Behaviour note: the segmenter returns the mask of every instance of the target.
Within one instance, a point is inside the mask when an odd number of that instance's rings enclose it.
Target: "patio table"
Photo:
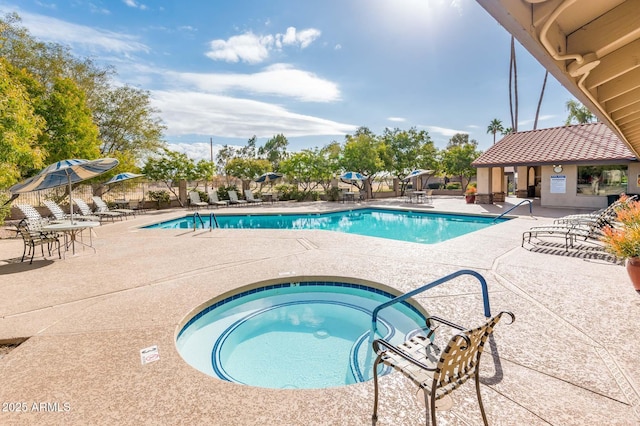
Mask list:
[[[92,244],[91,234],[89,244],[77,238],[78,234],[81,234],[84,229],[100,226],[100,222],[88,221],[74,221],[73,223],[70,221],[64,221],[62,222],[52,223],[42,227],[42,230],[48,232],[60,232],[64,234],[65,238],[65,253],[71,246],[72,254],[75,255],[75,243],[77,242],[82,245],[91,248],[95,253],[96,251]]]

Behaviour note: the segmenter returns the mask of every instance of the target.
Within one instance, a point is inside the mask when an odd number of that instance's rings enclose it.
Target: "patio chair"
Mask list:
[[[43,217],[34,207],[28,204],[16,204],[15,206],[22,212],[25,217],[18,225],[18,227],[22,224],[28,227],[30,231],[35,232],[40,232],[46,234],[51,234],[42,231],[42,227],[50,222],[48,218]],[[52,233],[56,236],[58,234]],[[20,231],[18,228],[18,234]]]
[[[198,209],[202,207],[207,207],[209,203],[201,201],[199,194],[197,191],[190,191],[189,194],[189,205],[195,209],[197,210]]]
[[[217,191],[211,189],[208,193],[208,203],[210,206],[214,206],[218,207],[223,206],[225,207],[228,206],[229,202],[228,200],[219,200],[218,196]]]
[[[92,211],[88,205],[83,199],[73,198],[73,202],[77,205],[83,215],[88,216],[94,215],[99,217],[100,222],[107,219],[113,221],[117,218],[117,219],[121,220],[123,216],[121,213],[113,211]]]
[[[22,237],[24,244],[23,254],[21,260],[22,263],[26,256],[30,254],[31,256],[29,264],[32,264],[34,258],[36,246],[40,245],[42,254],[44,258],[44,245],[47,245],[49,255],[51,255],[51,249],[53,244],[57,245],[59,257],[61,259],[60,243],[58,234],[54,233],[43,232],[39,230],[30,229],[28,225],[28,221],[23,221],[18,226],[18,232]]]
[[[524,247],[525,241],[530,244],[532,238],[550,237],[563,238],[565,241],[565,250],[567,251],[571,248],[575,248],[575,242],[580,241],[598,243],[603,234],[602,228],[611,224],[607,221],[602,219],[595,219],[595,220],[562,224],[557,224],[546,226],[533,227],[523,233],[521,247]]]
[[[68,220],[72,217],[63,210],[58,204],[51,200],[45,200],[44,203],[56,220],[60,221],[64,220]],[[87,216],[80,214],[74,214],[73,218],[79,220],[95,221],[99,221],[99,217],[95,216]]]
[[[260,198],[254,198],[253,192],[250,190],[248,189],[244,191],[245,195],[245,198],[248,203],[261,203],[264,201]]]
[[[378,339],[373,342],[373,348],[377,355],[373,366],[374,382],[374,398],[373,421],[377,420],[377,412],[379,388],[378,379],[378,367],[381,363],[399,371],[413,382],[424,392],[426,423],[436,425],[436,402],[445,405],[450,397],[444,398],[463,384],[470,378],[474,377],[477,397],[484,424],[488,425],[480,390],[479,371],[480,359],[486,342],[503,315],[509,315],[512,324],[516,317],[511,313],[504,310],[479,327],[467,330],[460,326],[438,317],[430,317],[427,322],[429,331],[427,335],[418,335],[396,347],[383,339]],[[450,338],[445,348],[441,351],[433,342],[434,328],[430,327],[430,319],[460,331]]]
[[[239,205],[246,205],[249,203],[245,200],[241,199],[238,198],[237,192],[233,190],[229,190],[228,193],[230,200],[230,204]]]
[[[112,212],[119,213],[125,217],[129,215],[135,215],[135,210],[131,209],[124,208],[110,209],[105,201],[101,197],[97,196],[93,196],[92,198],[96,207],[95,213],[108,212]]]

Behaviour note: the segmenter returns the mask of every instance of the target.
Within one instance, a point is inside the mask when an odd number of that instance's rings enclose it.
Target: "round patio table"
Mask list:
[[[96,250],[92,245],[92,240],[90,235],[90,243],[88,244],[81,240],[77,240],[77,236],[85,229],[100,226],[100,222],[88,221],[74,221],[73,223],[70,221],[66,221],[62,222],[52,223],[42,227],[42,230],[48,232],[62,232],[65,236],[65,253],[71,246],[72,254],[75,255],[75,243],[77,242],[82,245],[91,248],[95,254]]]

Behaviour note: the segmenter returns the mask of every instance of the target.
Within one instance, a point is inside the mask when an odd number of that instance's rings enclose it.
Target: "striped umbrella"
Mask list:
[[[268,172],[261,175],[253,181],[259,183],[264,183],[273,181],[278,179],[282,177],[283,175],[279,173],[272,172]]]
[[[414,177],[421,176],[427,174],[433,174],[433,170],[416,169],[403,178],[404,181],[407,181]]]
[[[361,181],[366,179],[366,177],[360,173],[352,171],[350,171],[343,173],[340,177],[340,179],[346,182],[349,182],[352,186],[355,181]]]
[[[117,166],[119,162],[113,158],[104,158],[95,160],[73,159],[60,161],[49,166],[36,175],[22,182],[12,186],[9,190],[12,194],[17,194],[53,188],[64,185],[68,185],[69,189],[69,198],[71,217],[71,221],[73,224],[72,184],[92,178],[101,174]]]
[[[114,176],[110,179],[108,181],[104,182],[104,185],[109,185],[120,182],[123,182],[130,179],[133,179],[144,176],[143,174],[139,174],[128,172],[123,172],[125,173],[120,173]],[[123,183],[122,191],[123,189],[123,196],[126,200],[125,192],[125,188]],[[143,189],[143,200],[144,198],[144,187]]]

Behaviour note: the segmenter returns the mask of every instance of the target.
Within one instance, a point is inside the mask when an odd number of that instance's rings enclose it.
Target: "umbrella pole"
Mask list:
[[[73,214],[74,208],[73,210],[72,190],[72,186],[71,177],[69,173],[67,172],[68,181],[69,193],[70,212],[70,216],[71,224],[74,224]]]

